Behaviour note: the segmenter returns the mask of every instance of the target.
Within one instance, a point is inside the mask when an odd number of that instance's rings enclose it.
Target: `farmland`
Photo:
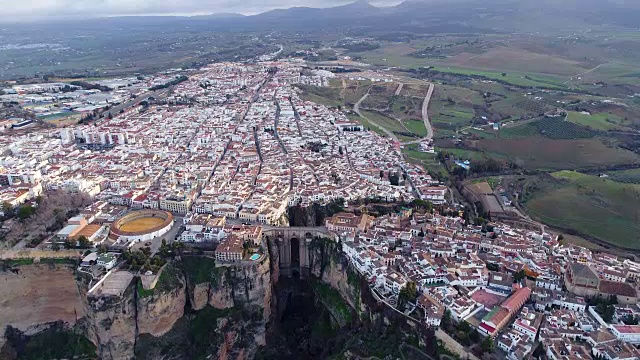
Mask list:
[[[621,129],[622,127],[623,119],[619,118],[618,116],[604,113],[590,114],[585,114],[573,111],[568,113],[567,120],[573,123],[589,127],[596,130],[600,130],[604,131]]]
[[[524,123],[516,123],[514,126],[504,127],[499,131],[499,137],[505,139],[518,139],[541,136],[553,139],[574,139],[591,138],[597,135],[597,132],[580,125],[571,122],[565,121],[561,118],[548,118],[544,117],[533,121],[528,121]]]
[[[619,183],[614,181],[571,171],[562,171],[555,173],[541,186],[533,197],[525,205],[531,216],[550,225],[569,230],[595,238],[619,247],[640,250],[640,186],[636,185]]]
[[[478,150],[499,154],[508,158],[517,165],[529,170],[552,170],[598,168],[623,165],[640,165],[640,156],[630,151],[613,147],[605,146],[599,139],[556,140],[540,137],[519,139],[494,139],[478,140],[475,145]]]
[[[635,169],[620,170],[616,171],[606,172],[610,179],[617,182],[623,183],[636,184],[640,184],[640,167]]]

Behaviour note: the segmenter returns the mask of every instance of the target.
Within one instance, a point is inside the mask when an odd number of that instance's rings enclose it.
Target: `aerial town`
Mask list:
[[[2,215],[29,202],[36,205],[43,194],[53,191],[87,195],[91,202],[65,221],[64,226],[36,245],[42,252],[84,246],[91,249],[80,265],[80,271],[94,274],[88,295],[97,296],[120,290],[103,286],[114,278],[130,280],[135,274],[122,275],[120,254],[128,249],[158,251],[160,240],[188,245],[211,244],[216,261],[223,263],[257,261],[265,254],[263,230],[289,226],[288,208],[340,202],[344,206],[367,199],[383,203],[432,204],[424,208],[406,208],[379,217],[342,211],[330,215],[319,228],[339,244],[353,269],[366,280],[378,301],[424,326],[443,329],[442,340],[463,348],[470,339],[460,323],[489,340],[504,357],[513,360],[526,358],[537,351],[550,359],[632,359],[640,357],[640,315],[636,282],[640,272],[640,263],[565,243],[561,234],[517,227],[496,220],[481,224],[468,223],[454,211],[438,211],[451,205],[448,188],[432,177],[420,166],[404,160],[399,143],[382,137],[347,116],[344,111],[301,99],[294,84],[328,85],[327,73],[302,74],[303,61],[291,59],[252,64],[218,63],[181,73],[103,81],[93,91],[63,84],[17,85],[1,101],[41,104],[33,108],[40,119],[72,114],[83,120],[63,127],[33,127],[33,120],[10,119],[0,124],[20,130],[0,135],[0,198]],[[144,277],[157,275],[157,269],[145,268]],[[11,231],[11,221],[5,221],[2,231]],[[100,85],[117,90],[101,92]],[[430,140],[425,138],[423,147],[428,150]],[[45,101],[59,106],[42,106]]]

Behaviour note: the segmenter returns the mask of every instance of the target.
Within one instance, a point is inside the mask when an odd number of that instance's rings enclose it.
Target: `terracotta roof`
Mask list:
[[[637,297],[637,292],[630,284],[611,281],[601,280],[599,288],[600,292],[607,294],[622,296],[633,297]]]

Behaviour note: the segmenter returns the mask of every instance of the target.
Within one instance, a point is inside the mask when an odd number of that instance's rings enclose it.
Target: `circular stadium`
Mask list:
[[[174,223],[174,218],[170,212],[158,210],[138,210],[130,212],[114,221],[111,227],[109,237],[114,240],[141,241],[147,241],[165,234],[170,230]]]

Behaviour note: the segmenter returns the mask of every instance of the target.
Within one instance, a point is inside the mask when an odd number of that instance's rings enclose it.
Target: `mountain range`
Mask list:
[[[621,0],[472,0],[408,0],[394,6],[384,7],[376,7],[365,1],[359,1],[346,5],[328,8],[293,7],[286,9],[278,9],[251,16],[244,16],[237,14],[229,14],[214,17],[213,26],[262,30],[266,29],[303,31],[324,28],[370,28],[382,30],[400,30],[418,27],[431,28],[441,26],[457,25],[460,29],[471,28],[512,32],[522,31],[531,32],[543,32],[549,30],[571,30],[594,26],[607,26],[640,29],[640,3]]]

